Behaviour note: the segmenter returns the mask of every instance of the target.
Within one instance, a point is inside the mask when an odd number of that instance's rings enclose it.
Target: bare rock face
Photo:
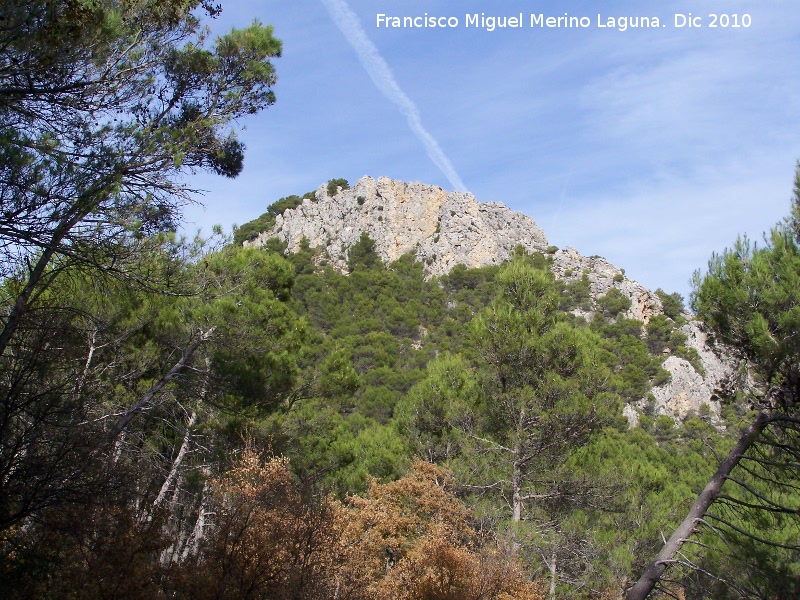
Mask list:
[[[631,307],[627,312],[625,317],[640,320],[647,324],[653,315],[663,313],[661,302],[657,295],[647,289],[639,283],[624,276],[624,271],[616,267],[602,257],[583,257],[575,248],[568,247],[563,250],[558,250],[553,256],[552,270],[557,279],[561,279],[568,283],[576,282],[586,274],[590,284],[592,298],[598,298],[608,293],[612,288],[616,288],[631,300]],[[583,315],[588,317],[590,313]]]
[[[663,362],[663,367],[671,373],[671,380],[666,384],[653,388],[651,393],[656,398],[655,413],[672,416],[683,417],[692,412],[697,413],[703,404],[707,404],[712,412],[719,414],[719,403],[713,399],[714,388],[706,382],[702,376],[698,374],[689,362],[684,359],[674,356],[670,356]]]
[[[377,180],[364,176],[351,189],[339,191],[334,197],[329,197],[325,185],[317,189],[315,201],[305,200],[303,204],[278,216],[273,230],[264,233],[252,243],[259,245],[269,238],[276,237],[286,242],[290,251],[297,251],[303,237],[307,238],[311,246],[323,249],[323,258],[336,268],[346,271],[347,250],[358,241],[362,232],[366,232],[376,243],[376,250],[384,262],[392,262],[407,253],[413,253],[423,264],[427,276],[442,275],[458,264],[475,267],[501,263],[508,258],[515,247],[520,244],[530,251],[544,251],[548,245],[546,237],[533,219],[497,203],[478,203],[470,193],[446,192],[441,188],[420,183],[406,183],[382,177]]]
[[[654,387],[651,392],[656,401],[654,407],[656,414],[665,414],[672,417],[682,418],[691,413],[698,414],[705,403],[713,414],[719,415],[720,410],[719,397],[720,391],[730,388],[736,360],[722,349],[719,355],[712,350],[699,321],[688,321],[680,330],[686,337],[686,346],[695,349],[701,357],[702,374],[698,373],[688,361],[674,356],[667,357],[662,366],[671,373],[671,381],[661,386]]]
[[[545,234],[533,219],[496,202],[480,203],[470,194],[446,191],[436,186],[398,181],[383,177],[376,179],[364,176],[349,190],[339,190],[331,197],[324,185],[316,190],[314,200],[305,199],[301,205],[278,216],[274,228],[247,244],[262,245],[271,237],[286,242],[289,251],[298,251],[303,238],[322,251],[319,258],[343,272],[347,272],[347,253],[365,231],[376,243],[376,251],[384,262],[389,263],[410,252],[424,265],[426,277],[444,275],[459,263],[471,268],[501,263],[509,258],[516,246],[521,245],[531,252],[550,252]],[[719,414],[718,390],[729,385],[735,365],[729,356],[712,350],[700,325],[687,314],[689,321],[680,329],[687,337],[686,345],[696,349],[700,355],[703,373],[698,373],[689,361],[673,356],[667,356],[662,366],[671,373],[671,381],[652,389],[655,412],[679,418],[700,411],[704,404],[715,414]],[[559,279],[571,284],[587,276],[592,300],[596,300],[615,288],[631,300],[631,307],[624,316],[647,323],[655,315],[663,314],[662,303],[657,295],[624,275],[623,271],[599,256],[586,257],[571,247],[553,252],[552,272]],[[633,426],[638,420],[637,408],[648,402],[645,398],[625,408],[625,414]],[[588,320],[593,316],[592,307],[574,311]]]

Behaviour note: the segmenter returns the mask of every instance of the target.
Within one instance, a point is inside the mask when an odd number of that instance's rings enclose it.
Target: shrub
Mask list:
[[[296,195],[292,195],[281,198],[269,206],[267,210],[268,214],[276,216],[282,214],[286,210],[295,208],[301,204],[304,198]]]
[[[611,318],[615,317],[619,314],[628,310],[631,305],[631,300],[616,288],[612,288],[603,296],[597,299],[597,304],[598,310],[605,316]]]
[[[358,269],[369,269],[383,264],[376,250],[376,243],[366,232],[362,232],[359,241],[354,244],[348,251],[348,269],[351,273]]]
[[[248,241],[252,241],[262,233],[271,229],[275,223],[275,216],[268,212],[261,215],[261,216],[234,229],[233,244],[240,246]]]
[[[332,179],[328,181],[327,186],[327,191],[328,195],[332,197],[336,195],[341,187],[342,191],[343,190],[349,189],[349,184],[347,180],[343,178],[337,179]]]
[[[276,216],[283,214],[286,210],[295,208],[301,204],[304,199],[315,199],[315,191],[305,193],[302,197],[295,195],[291,195],[283,197],[269,205],[266,212],[257,218],[242,225],[234,230],[233,244],[241,246],[245,242],[254,240],[258,235],[271,229],[275,224]]]
[[[670,294],[668,294],[659,288],[655,292],[661,301],[664,312],[665,315],[674,320],[678,319],[685,309],[683,297],[677,292]]]
[[[665,369],[660,368],[653,379],[652,383],[654,387],[660,386],[670,382],[671,380],[671,373]]]
[[[647,334],[647,344],[649,349],[652,354],[660,354],[666,347],[674,351],[674,345],[677,340],[677,338],[671,336],[675,324],[665,315],[655,315],[646,326]],[[672,346],[669,341],[673,342]]]
[[[340,534],[334,505],[326,500],[316,503],[308,502],[295,482],[285,458],[264,459],[253,450],[246,450],[231,470],[222,477],[211,481],[211,503],[214,526],[203,541],[201,553],[186,562],[171,584],[186,596],[202,600],[221,597],[284,598],[304,594],[308,597],[330,597],[334,594],[336,566],[332,551]]]
[[[373,481],[364,497],[349,497],[341,510],[340,521],[342,528],[339,546],[345,555],[340,558],[339,579],[342,583],[341,596],[359,600],[367,598],[379,600],[412,600],[424,598],[444,600],[496,600],[513,598],[520,600],[538,600],[543,597],[538,586],[530,581],[512,552],[504,552],[471,527],[469,511],[455,498],[453,476],[433,465],[417,459],[408,474],[399,480],[383,484]]]
[[[585,272],[580,280],[568,284],[564,287],[564,291],[558,307],[562,310],[571,310],[578,307],[584,310],[591,310],[591,286],[587,275]]]

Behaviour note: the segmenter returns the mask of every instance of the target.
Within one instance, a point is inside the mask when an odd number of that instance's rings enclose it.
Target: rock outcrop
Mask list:
[[[385,262],[394,261],[404,254],[413,253],[423,264],[427,276],[442,275],[458,264],[474,267],[500,263],[508,259],[515,246],[520,244],[530,251],[545,251],[548,245],[546,237],[534,220],[499,203],[480,203],[470,194],[445,191],[439,187],[417,183],[406,183],[382,177],[377,180],[364,176],[350,189],[342,190],[333,197],[329,196],[325,186],[317,188],[314,201],[306,199],[298,208],[287,210],[277,217],[275,227],[252,242],[257,245],[269,238],[276,237],[287,243],[290,251],[297,250],[303,237],[307,238],[311,246],[322,249],[322,258],[341,271],[346,270],[347,250],[359,240],[362,231],[376,241],[376,250]]]
[[[720,410],[719,399],[719,391],[730,387],[734,368],[734,359],[723,350],[720,356],[711,349],[706,335],[698,321],[690,321],[679,329],[686,337],[686,346],[694,349],[699,353],[703,374],[697,372],[687,360],[674,356],[667,357],[662,366],[671,373],[671,380],[667,383],[653,388],[651,392],[655,400],[655,411],[659,414],[666,414],[673,417],[683,417],[690,413],[699,414],[705,404],[712,413],[719,415]]]
[[[319,258],[343,272],[347,271],[347,253],[365,231],[376,243],[376,251],[384,262],[391,262],[410,252],[423,264],[426,277],[444,275],[459,263],[471,268],[501,263],[508,259],[516,246],[521,245],[531,252],[545,252],[552,255],[552,272],[559,279],[571,284],[587,277],[592,300],[590,306],[574,311],[588,320],[593,316],[593,301],[615,288],[631,300],[631,305],[625,316],[646,323],[654,316],[664,313],[661,301],[657,295],[624,275],[624,271],[600,257],[585,257],[571,247],[561,250],[550,247],[544,233],[534,220],[497,202],[479,203],[471,194],[445,191],[437,186],[366,177],[358,180],[353,187],[330,196],[325,185],[317,189],[313,200],[305,199],[302,204],[277,216],[274,227],[247,244],[262,245],[271,237],[286,242],[288,251],[297,251],[305,237],[310,246],[321,250]],[[679,418],[700,411],[705,404],[712,413],[720,414],[716,391],[727,384],[733,371],[733,361],[723,352],[719,354],[711,349],[699,323],[691,320],[680,329],[687,336],[686,347],[696,348],[701,360],[703,373],[698,373],[689,361],[675,356],[666,356],[663,366],[672,376],[669,382],[651,389],[652,398],[635,403],[641,407],[649,402],[656,413]],[[635,408],[628,406],[625,413],[633,424],[637,419]]]
[[[657,295],[647,289],[639,283],[624,276],[624,270],[620,269],[601,257],[583,257],[575,248],[567,247],[566,249],[556,251],[553,255],[552,271],[557,278],[569,283],[579,281],[585,273],[589,281],[592,298],[598,298],[608,293],[612,287],[618,289],[631,300],[631,307],[625,317],[640,320],[647,323],[652,316],[663,312],[661,302]],[[582,314],[588,318],[592,313],[587,311]]]

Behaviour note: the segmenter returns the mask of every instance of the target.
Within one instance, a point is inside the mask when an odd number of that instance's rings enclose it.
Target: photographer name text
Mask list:
[[[434,16],[426,14],[415,16],[398,16],[381,13],[376,13],[376,27],[390,29],[455,29],[460,28],[493,31],[511,29],[607,29],[621,31],[636,29],[658,29],[670,27],[677,29],[746,29],[752,25],[752,17],[746,13],[709,13],[701,15],[695,15],[691,13],[676,13],[667,18],[641,15],[631,16],[612,16],[600,14],[593,16],[575,16],[567,13],[557,16],[539,13],[504,15],[487,15],[483,13],[466,13],[462,19],[456,16]]]

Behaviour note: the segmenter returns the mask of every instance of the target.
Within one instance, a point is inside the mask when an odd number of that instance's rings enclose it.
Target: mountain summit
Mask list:
[[[343,272],[347,272],[347,253],[364,232],[376,242],[375,251],[387,264],[410,252],[422,263],[426,277],[443,275],[459,264],[472,268],[502,263],[510,257],[515,247],[520,245],[530,252],[551,254],[553,274],[566,283],[573,283],[587,276],[591,297],[597,299],[616,287],[632,301],[627,316],[647,323],[651,316],[663,312],[659,297],[637,282],[625,277],[623,271],[601,257],[585,257],[571,247],[561,250],[549,245],[546,235],[533,219],[498,202],[480,203],[470,193],[448,192],[439,187],[416,182],[408,183],[387,178],[362,177],[349,189],[338,188],[332,196],[324,184],[315,191],[313,199],[305,198],[300,205],[277,215],[274,226],[246,244],[261,246],[270,238],[277,238],[286,243],[288,252],[297,252],[304,237],[310,246],[321,250],[320,259]]]
[[[446,192],[440,187],[418,183],[407,183],[386,178],[362,177],[349,189],[340,189],[332,197],[324,185],[316,189],[314,201],[307,199],[297,208],[287,210],[277,217],[274,228],[252,242],[258,245],[268,238],[276,237],[287,243],[289,251],[297,251],[304,236],[312,246],[321,249],[327,262],[341,270],[346,270],[346,250],[358,241],[361,233],[365,232],[376,241],[376,251],[386,263],[412,252],[423,264],[427,276],[442,275],[458,264],[474,267],[500,263],[508,259],[515,246],[521,245],[530,251],[546,252],[548,239],[533,219],[496,202],[480,203],[470,193]]]

